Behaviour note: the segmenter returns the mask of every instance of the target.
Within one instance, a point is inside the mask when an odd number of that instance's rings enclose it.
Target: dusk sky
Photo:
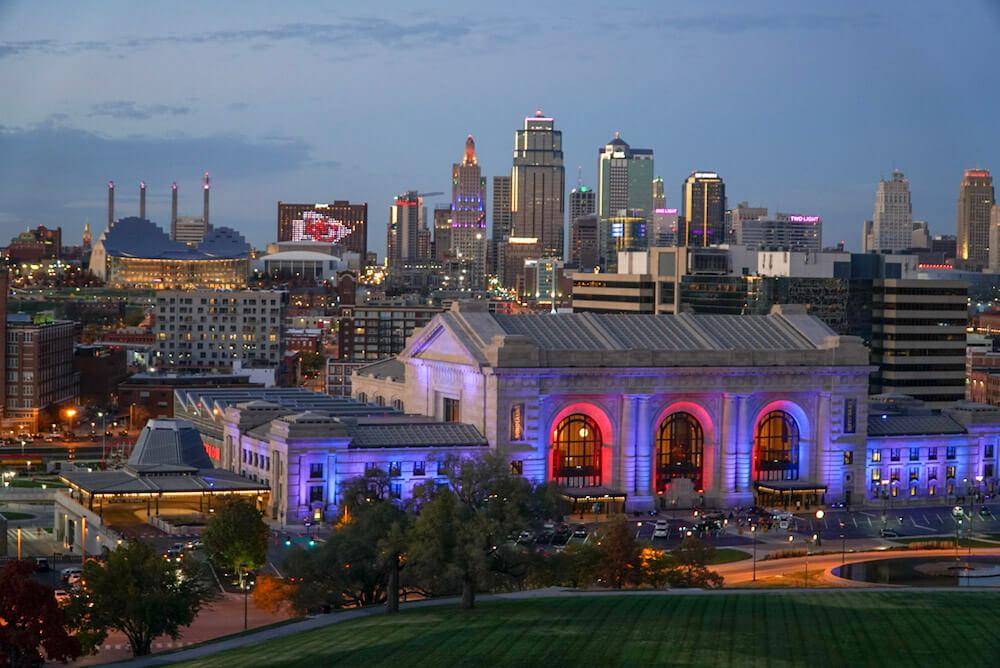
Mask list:
[[[209,170],[213,181],[212,223],[237,227],[259,248],[276,237],[276,201],[368,201],[370,248],[384,255],[386,211],[394,194],[410,189],[450,192],[450,169],[472,133],[487,177],[510,172],[513,133],[536,107],[553,116],[563,133],[568,189],[581,165],[584,182],[594,186],[598,150],[618,129],[631,145],[655,149],[655,172],[666,180],[668,206],[678,205],[682,180],[694,169],[718,171],[725,180],[730,207],[743,200],[775,210],[822,215],[825,245],[843,239],[857,250],[862,220],[871,216],[877,180],[899,167],[910,178],[915,219],[927,219],[934,234],[954,234],[957,190],[964,167],[1000,168],[1000,0],[803,3],[799,2],[647,2],[615,7],[605,2],[422,2],[332,3],[320,7],[270,3],[0,2],[0,241],[36,224],[63,226],[65,243],[77,243],[86,219],[97,234],[104,228],[106,182],[118,183],[118,216],[137,214],[138,180],[148,182],[148,217],[169,228],[169,183],[179,182],[181,214],[201,214],[199,175]]]

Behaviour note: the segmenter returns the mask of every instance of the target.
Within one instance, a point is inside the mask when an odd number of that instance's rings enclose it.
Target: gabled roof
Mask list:
[[[213,465],[205,450],[200,434],[190,421],[181,419],[150,419],[144,427],[133,449],[128,461],[128,466],[138,471],[147,471],[156,470],[158,466],[163,470],[187,470],[210,469]]]
[[[382,424],[358,424],[353,427],[350,448],[413,447],[444,447],[487,446],[488,442],[473,425],[447,422],[418,422],[416,423]]]

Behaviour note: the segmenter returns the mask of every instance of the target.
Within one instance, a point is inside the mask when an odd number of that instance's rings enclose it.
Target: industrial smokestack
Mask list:
[[[172,193],[171,216],[171,238],[176,239],[177,212],[178,206],[178,194],[176,182],[173,182],[171,186]]]
[[[114,182],[109,180],[108,185],[108,219],[107,224],[109,229],[111,227],[114,221]]]
[[[140,189],[139,212],[139,217],[145,219],[146,217],[146,185],[144,181],[140,181]]]
[[[209,220],[209,206],[210,184],[209,172],[205,172],[204,177],[203,194],[204,192],[204,212],[203,216],[205,229],[209,229],[210,225]]]

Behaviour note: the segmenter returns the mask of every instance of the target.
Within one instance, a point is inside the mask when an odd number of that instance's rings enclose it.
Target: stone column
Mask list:
[[[631,395],[623,395],[621,401],[621,417],[617,437],[612,442],[613,446],[612,459],[612,476],[610,480],[610,486],[627,494],[632,492],[636,469],[636,458],[635,397]],[[604,475],[604,480],[608,482],[608,476]]]
[[[737,492],[741,494],[745,500],[749,500],[753,491],[751,478],[752,474],[752,465],[754,438],[747,402],[747,395],[736,395],[736,441],[737,463]]]
[[[812,472],[811,476],[816,482],[832,487],[838,487],[839,481],[830,481],[831,443],[831,392],[820,392],[818,399],[817,417],[813,437],[815,460],[810,467]]]
[[[654,492],[653,487],[653,461],[654,455],[651,434],[649,398],[645,396],[640,396],[635,398],[636,404],[635,420],[636,448],[636,463],[633,493],[636,497],[637,502],[643,497],[647,497],[646,502],[651,504]]]
[[[737,452],[737,434],[738,430],[737,409],[737,395],[725,393],[723,397],[723,404],[721,425],[717,432],[717,448],[720,455],[719,477],[716,481],[717,488],[720,499],[724,499],[728,495],[738,491]]]

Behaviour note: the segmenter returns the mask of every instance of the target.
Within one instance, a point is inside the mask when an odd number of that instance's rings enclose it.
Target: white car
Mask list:
[[[964,518],[965,514],[964,510],[962,506],[955,506],[952,510],[953,517],[958,518]]]
[[[658,524],[654,529],[652,536],[654,539],[661,538],[667,538],[668,536],[669,530],[667,526],[661,526]]]

